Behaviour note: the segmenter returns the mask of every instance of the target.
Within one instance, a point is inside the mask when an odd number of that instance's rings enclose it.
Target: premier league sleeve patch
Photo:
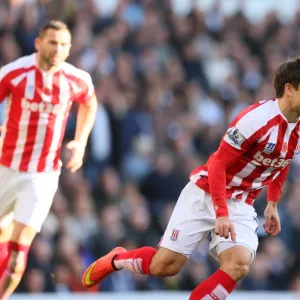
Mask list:
[[[231,127],[227,132],[224,138],[225,141],[231,145],[238,149],[241,149],[240,145],[246,140],[246,139],[240,131],[235,127]]]

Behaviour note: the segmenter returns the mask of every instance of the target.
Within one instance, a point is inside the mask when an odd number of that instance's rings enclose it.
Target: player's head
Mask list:
[[[276,98],[288,97],[291,101],[292,106],[296,110],[300,112],[300,55],[294,59],[289,59],[280,64],[275,73],[274,78],[274,86],[276,93]]]
[[[67,59],[69,54],[71,45],[71,34],[69,29],[66,24],[60,21],[52,20],[47,23],[41,28],[38,36],[35,42],[35,46],[39,56],[40,60],[49,67],[53,67],[57,66]]]

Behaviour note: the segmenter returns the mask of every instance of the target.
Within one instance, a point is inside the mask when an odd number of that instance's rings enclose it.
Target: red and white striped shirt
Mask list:
[[[286,176],[278,176],[282,173],[287,173],[289,165],[294,156],[300,152],[300,140],[299,131],[300,121],[293,123],[288,123],[281,111],[278,104],[278,99],[274,100],[262,101],[253,105],[242,111],[232,123],[224,136],[219,149],[227,149],[226,153],[234,155],[238,158],[233,165],[229,166],[226,170],[226,198],[240,200],[252,204],[262,188],[269,185],[277,178],[284,181]],[[197,167],[190,175],[190,180],[207,192],[211,192],[209,184],[209,170],[213,163],[217,153],[216,151],[209,159],[206,165]],[[279,198],[278,192],[273,193],[275,198]],[[274,199],[275,202],[280,199]]]
[[[0,143],[0,164],[12,169],[27,172],[46,172],[60,168],[61,164],[60,159],[60,151],[69,112],[73,101],[83,104],[88,102],[94,94],[94,89],[90,75],[84,71],[77,68],[65,62],[54,72],[47,72],[40,69],[37,64],[36,57],[36,53],[31,55],[23,57],[3,67],[0,71],[0,102],[7,98],[7,106]]]

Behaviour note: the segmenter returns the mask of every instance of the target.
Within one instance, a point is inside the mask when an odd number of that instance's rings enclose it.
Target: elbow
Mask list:
[[[95,95],[91,97],[93,98],[90,100],[88,104],[89,104],[89,107],[95,110],[97,110],[98,104],[98,102],[96,97]]]
[[[92,110],[96,110],[98,106],[98,102],[96,97],[94,94],[86,103],[80,104],[80,107],[82,107],[86,109]]]

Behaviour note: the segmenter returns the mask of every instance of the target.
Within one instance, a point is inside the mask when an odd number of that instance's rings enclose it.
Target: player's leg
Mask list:
[[[246,247],[242,246],[236,246],[231,248],[230,248],[220,253],[219,257],[220,263],[220,269],[222,270],[232,278],[236,282],[242,279],[246,276],[247,276],[249,272],[249,268],[252,262],[253,258],[252,252]]]
[[[207,234],[214,227],[214,218],[211,212],[207,211],[206,198],[206,193],[190,182],[183,190],[178,200],[158,250],[151,247],[144,247],[127,252],[122,248],[116,248],[106,256],[101,258],[88,267],[83,276],[82,281],[83,285],[87,287],[91,287],[98,283],[109,274],[120,269],[127,269],[139,274],[151,275],[160,277],[173,276],[179,272],[196,246]]]
[[[208,300],[225,300],[229,295],[235,288],[238,281],[245,277],[249,271],[249,267],[252,261],[253,257],[251,251],[247,248],[243,246],[236,246],[226,250],[219,255],[220,265],[220,269],[215,272],[215,273],[204,281],[195,289],[193,291],[189,299],[192,300],[197,300],[201,299]]]
[[[13,209],[16,199],[16,195],[14,187],[16,183],[17,177],[15,172],[1,165],[0,166],[0,279],[4,271],[8,260],[8,242],[11,236],[13,225],[14,214]]]
[[[1,297],[5,299],[10,296],[18,285],[22,277],[26,267],[28,253],[32,242],[38,231],[39,232],[52,204],[53,197],[56,191],[58,183],[58,173],[52,172],[53,173],[33,174],[23,173],[21,177],[15,208],[14,226],[11,237],[8,243],[8,261],[3,275],[0,280],[1,282]]]
[[[8,242],[11,236],[13,227],[13,222],[11,222],[8,226],[0,228],[0,279],[2,275],[6,265],[8,256]]]
[[[177,274],[182,268],[188,258],[184,255],[166,248],[161,247],[157,249],[150,247],[143,247],[138,249],[118,254],[113,261],[113,265],[117,270],[125,268],[139,274],[156,276],[159,277],[173,276]]]
[[[118,247],[114,249],[104,257],[102,257],[89,266],[84,273],[82,279],[82,284],[86,287],[92,287],[99,283],[103,278],[115,271],[126,269],[138,274],[145,275],[151,275],[160,277],[173,276],[179,272],[188,258],[181,254],[162,247],[158,249],[146,246],[126,252],[125,248]]]
[[[248,274],[250,265],[255,255],[258,245],[258,239],[255,231],[257,227],[256,216],[253,208],[244,203],[229,203],[228,206],[231,219],[234,225],[237,236],[237,240],[234,244],[229,237],[227,240],[218,236],[212,230],[212,240],[210,248],[211,255],[220,262],[220,269],[218,270],[211,276],[200,284],[192,293],[189,300],[197,300],[201,299],[210,300],[225,300],[234,289],[237,282]]]
[[[14,227],[13,225],[14,213],[12,212],[4,216],[0,221],[0,244],[3,243],[7,243],[9,240],[12,234],[13,228]]]
[[[6,216],[0,221],[0,279],[6,267],[6,265],[8,261],[8,243],[10,238],[11,238],[13,227],[13,213],[11,213]]]
[[[5,268],[4,273],[1,279],[1,288],[2,290],[0,294],[3,299],[8,298],[13,292],[18,285],[22,277],[26,267],[28,253],[32,242],[38,231],[24,224],[14,221],[14,225],[11,237],[8,243],[8,261]]]
[[[154,276],[160,277],[173,276],[179,273],[182,268],[187,260],[188,260],[188,257],[184,255],[177,252],[175,252],[166,248],[161,247],[158,250],[151,261],[149,273]]]

